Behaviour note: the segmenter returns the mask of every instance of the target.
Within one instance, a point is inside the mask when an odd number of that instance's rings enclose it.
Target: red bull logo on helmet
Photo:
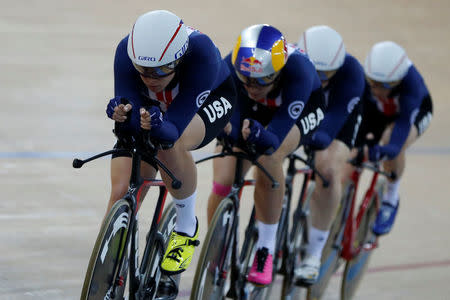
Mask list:
[[[263,71],[262,62],[254,57],[253,56],[251,57],[243,57],[240,64],[240,71],[254,73],[262,73]]]

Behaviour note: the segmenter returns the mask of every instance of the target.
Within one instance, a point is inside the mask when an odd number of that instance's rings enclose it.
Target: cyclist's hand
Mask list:
[[[241,131],[242,137],[246,142],[249,137],[251,132],[250,125],[250,121],[247,119],[246,118],[243,122],[242,128]]]
[[[163,115],[158,106],[151,106],[149,110],[144,109],[146,108],[142,108],[140,109],[141,121],[141,127],[144,129],[148,130],[153,129],[157,129],[161,127],[163,122]]]
[[[385,154],[383,150],[383,146],[377,144],[369,148],[368,149],[368,157],[371,162],[377,162],[383,159],[385,155]]]
[[[223,131],[226,135],[230,135],[230,134],[232,131],[232,125],[229,121],[225,127],[224,127]]]
[[[219,133],[216,137],[219,141],[223,141],[225,139],[230,139],[231,137],[229,136],[231,132],[232,127],[231,123],[228,123]]]
[[[243,140],[247,142],[256,146],[256,151],[261,154],[271,155],[278,147],[279,143],[275,134],[265,129],[258,121],[251,119],[245,119],[241,131]]]
[[[245,119],[243,122],[242,130],[241,131],[243,139],[248,142],[258,144],[258,141],[263,137],[265,130],[263,126],[257,121],[255,120]]]
[[[112,99],[108,103],[107,107],[106,112],[109,118],[110,118],[117,122],[123,122],[127,120],[127,114],[131,111],[132,107],[133,106],[129,103],[125,104],[122,103],[122,98],[120,97],[116,97]]]

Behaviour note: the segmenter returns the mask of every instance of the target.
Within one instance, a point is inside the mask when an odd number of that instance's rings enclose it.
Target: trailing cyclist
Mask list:
[[[281,211],[284,192],[284,175],[282,165],[285,157],[299,147],[301,140],[318,126],[324,116],[324,100],[319,78],[310,60],[291,45],[287,44],[283,35],[279,30],[269,25],[259,24],[244,29],[240,34],[233,50],[224,60],[227,64],[238,89],[238,99],[228,132],[232,140],[236,141],[238,146],[241,142],[253,144],[260,155],[258,161],[281,185],[277,188],[273,188],[268,178],[260,170],[255,170],[255,185],[254,198],[259,235],[256,247],[257,251],[248,277],[249,281],[259,285],[271,284],[276,232]],[[227,157],[214,160],[213,188],[208,200],[208,220],[210,221],[219,203],[230,191],[234,176],[235,158]],[[248,162],[244,167],[244,175],[250,166]]]
[[[382,200],[382,204],[373,227],[373,232],[378,235],[386,234],[391,230],[399,207],[399,191],[400,180],[406,164],[405,159],[406,149],[414,143],[424,132],[428,127],[432,117],[432,100],[423,78],[411,61],[402,47],[391,41],[384,41],[374,44],[365,60],[364,68],[367,82],[369,88],[364,101],[364,107],[363,120],[358,138],[358,143],[362,143],[367,137],[368,133],[372,134],[375,144],[369,148],[368,154],[371,161],[384,160],[383,167],[385,171],[393,172],[397,175],[397,179],[389,179],[387,190]]]
[[[119,134],[122,138],[116,143],[115,148],[128,148],[127,140],[141,141],[143,130],[148,130],[151,137],[165,144],[174,144],[171,148],[159,151],[157,156],[173,173],[182,183],[181,189],[173,189],[169,183],[170,179],[165,172],[161,170],[161,175],[176,205],[177,216],[175,228],[171,235],[168,247],[160,267],[168,274],[176,274],[184,271],[190,264],[195,247],[198,243],[198,221],[195,216],[195,208],[197,177],[197,171],[190,151],[204,146],[214,139],[229,121],[232,113],[236,95],[234,84],[227,66],[222,60],[219,51],[209,37],[185,25],[179,17],[168,11],[158,10],[145,13],[138,18],[131,31],[117,46],[114,63],[114,79],[115,97],[109,101],[106,111],[108,117],[121,124]],[[131,158],[126,156],[114,156],[111,161],[111,179],[112,189],[108,209],[126,193],[131,169]],[[144,160],[141,166],[141,176],[148,178],[155,178],[157,167]]]
[[[298,42],[298,46],[302,52],[306,53],[313,62],[319,75],[327,104],[325,117],[316,131],[311,137],[309,143],[312,150],[317,150],[315,156],[315,166],[331,184],[327,187],[322,186],[320,178],[316,178],[317,183],[311,199],[311,227],[308,233],[309,241],[307,246],[305,258],[295,272],[298,281],[308,284],[314,283],[319,275],[321,260],[321,255],[329,234],[330,228],[337,210],[342,195],[343,187],[342,183],[346,175],[346,162],[351,156],[351,150],[354,145],[361,119],[361,99],[363,95],[365,85],[363,68],[357,60],[346,51],[341,35],[333,29],[324,25],[312,27],[303,32]]]

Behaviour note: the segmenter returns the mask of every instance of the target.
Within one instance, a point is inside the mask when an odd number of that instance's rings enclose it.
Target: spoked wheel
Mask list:
[[[143,289],[140,289],[144,292],[143,299],[163,299],[167,300],[171,299],[175,299],[178,293],[178,286],[180,279],[180,274],[169,276],[162,275],[160,265],[165,250],[168,244],[170,235],[176,224],[176,211],[174,203],[172,201],[164,211],[163,215],[158,228],[158,231],[161,235],[155,241],[151,241],[148,245],[152,245],[152,247],[149,258],[145,267],[144,272]]]
[[[99,233],[91,255],[84,282],[80,299],[82,300],[87,299],[91,300],[102,299],[110,299],[114,295],[116,299],[123,299],[126,276],[127,265],[128,261],[127,256],[128,252],[125,245],[126,237],[129,227],[130,214],[131,210],[127,201],[121,199],[115,203],[106,217]],[[122,271],[115,277],[115,269],[123,255],[126,260],[123,265]],[[115,280],[121,281],[117,286],[114,292],[112,289],[112,285]]]
[[[216,210],[203,243],[195,275],[190,298],[191,300],[204,299],[224,299],[226,291],[225,286],[230,265],[233,242],[231,238],[234,214],[234,205],[232,199],[224,198]]]
[[[362,219],[356,234],[356,240],[357,246],[363,247],[358,255],[346,263],[345,270],[342,278],[341,293],[341,300],[347,300],[352,299],[368,266],[373,249],[368,249],[376,239],[376,237],[372,231],[372,226],[375,220],[377,212],[377,201],[380,201],[387,181],[383,178],[380,178],[376,187],[375,193]]]
[[[306,193],[306,197],[302,211],[306,215],[298,216],[298,219],[293,221],[290,237],[289,247],[293,248],[289,251],[291,254],[285,263],[286,272],[285,272],[282,284],[281,299],[288,300],[296,300],[301,299],[302,288],[295,283],[295,268],[299,266],[303,256],[304,248],[307,242],[307,233],[308,223],[307,214],[309,210],[309,205],[315,185],[312,181],[309,185]]]
[[[355,190],[353,184],[349,183],[343,197],[344,200],[340,202],[340,206],[336,216],[331,227],[329,236],[322,253],[321,261],[321,265],[317,282],[308,288],[307,299],[312,300],[321,299],[331,277],[341,264],[341,258],[340,260],[342,236],[345,226],[345,222],[348,212],[349,205],[347,205],[347,200],[351,201]]]

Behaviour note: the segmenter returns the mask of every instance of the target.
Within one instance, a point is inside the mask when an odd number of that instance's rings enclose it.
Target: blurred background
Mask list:
[[[0,0],[0,123],[0,185],[2,197],[0,204],[0,299],[79,299],[85,270],[109,196],[109,159],[99,160],[79,170],[72,169],[71,162],[74,157],[83,157],[109,149],[114,143],[111,120],[107,119],[105,112],[106,104],[113,95],[113,62],[116,45],[130,30],[136,18],[149,10],[167,9],[180,16],[184,22],[208,35],[216,44],[224,57],[231,49],[242,28],[258,23],[269,23],[283,32],[288,42],[295,43],[303,31],[313,25],[325,24],[331,26],[343,36],[347,51],[363,62],[366,54],[374,43],[383,40],[392,40],[403,46],[425,80],[433,98],[434,112],[430,128],[409,151],[407,168],[400,189],[402,204],[394,231],[382,240],[357,295],[357,299],[449,299],[450,251],[448,186],[446,181],[450,174],[450,139],[447,131],[450,127],[448,91],[450,74],[450,2],[446,0],[421,1],[417,0],[341,1],[206,1],[114,1],[23,0],[11,1]],[[196,212],[206,226],[206,199],[211,187],[211,164],[199,166],[199,199]],[[179,299],[187,299],[195,268],[194,264],[184,275]],[[325,299],[337,299],[339,276],[335,276]],[[211,144],[198,151],[205,153],[213,150]],[[146,203],[151,215],[151,200]]]

